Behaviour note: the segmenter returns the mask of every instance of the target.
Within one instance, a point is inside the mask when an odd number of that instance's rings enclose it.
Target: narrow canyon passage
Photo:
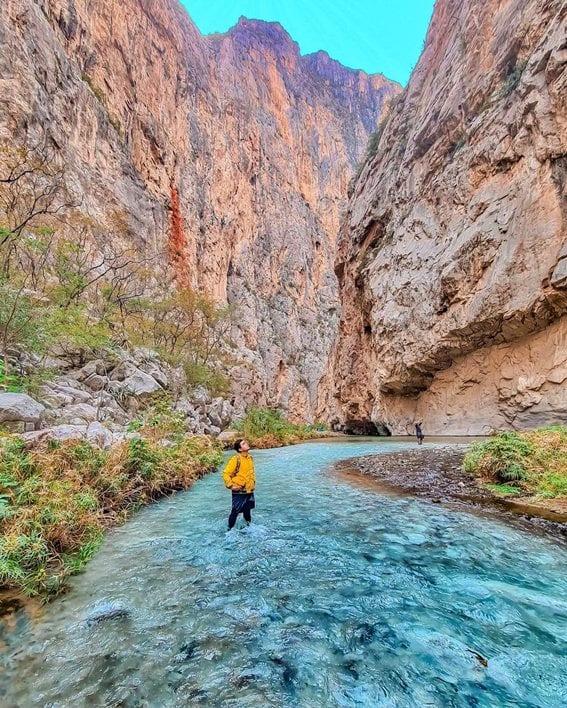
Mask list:
[[[111,535],[84,574],[75,578],[69,593],[46,608],[42,617],[32,625],[22,616],[11,628],[3,627],[0,679],[0,703],[4,706],[57,705],[206,706],[560,706],[567,691],[567,576],[567,550],[549,539],[490,520],[408,498],[388,496],[329,474],[330,464],[343,458],[409,448],[410,442],[365,440],[315,443],[255,453],[258,481],[254,526],[225,535],[229,499],[218,474],[208,476],[190,490],[147,508]]]

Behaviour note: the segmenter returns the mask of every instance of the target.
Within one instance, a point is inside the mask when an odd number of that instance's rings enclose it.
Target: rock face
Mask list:
[[[338,323],[338,291],[333,265],[339,221],[349,179],[378,120],[385,98],[400,89],[382,76],[346,69],[323,52],[301,57],[297,46],[280,25],[242,19],[228,34],[203,38],[175,0],[9,0],[0,6],[0,139],[31,144],[44,134],[57,149],[66,166],[68,183],[88,218],[101,225],[102,237],[133,243],[150,253],[168,254],[179,284],[199,288],[237,307],[234,337],[239,360],[233,372],[236,391],[253,403],[280,405],[294,417],[312,418],[318,405],[318,386]],[[100,374],[93,372],[92,387],[101,387]]]
[[[567,48],[566,5],[560,0],[493,0],[438,0],[422,57],[406,89],[384,122],[377,155],[367,163],[354,187],[342,227],[336,269],[340,282],[342,310],[340,333],[326,381],[329,390],[334,382],[334,396],[327,401],[326,412],[344,424],[365,420],[384,423],[395,433],[411,431],[413,421],[422,419],[427,433],[481,433],[498,427],[528,427],[567,419]]]

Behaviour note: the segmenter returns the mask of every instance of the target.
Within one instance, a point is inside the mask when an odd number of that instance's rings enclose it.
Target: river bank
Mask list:
[[[559,538],[567,539],[567,503],[560,499],[542,499],[531,497],[504,498],[492,492],[471,475],[466,474],[463,470],[463,459],[471,443],[460,442],[456,443],[431,444],[400,451],[384,452],[378,455],[361,457],[339,462],[334,469],[340,477],[354,483],[371,484],[377,491],[406,494],[440,504],[468,508],[474,511],[485,513],[518,523],[528,528],[543,530]]]

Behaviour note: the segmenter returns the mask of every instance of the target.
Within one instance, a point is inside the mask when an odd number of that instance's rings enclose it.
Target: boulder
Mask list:
[[[116,436],[107,428],[97,421],[89,424],[86,430],[86,439],[91,443],[103,449],[109,448],[116,441]]]
[[[22,436],[30,448],[42,442],[54,440],[56,441],[81,440],[85,440],[98,447],[105,449],[109,447],[121,438],[121,434],[116,434],[98,422],[94,422],[87,425],[81,424],[63,424],[36,431],[24,433]]]
[[[207,417],[212,425],[219,428],[219,431],[222,427],[221,417],[215,409],[208,410]]]
[[[175,403],[174,408],[175,411],[181,413],[186,416],[191,417],[196,417],[196,412],[195,408],[191,402],[187,398],[183,398]]]
[[[218,433],[217,439],[223,446],[227,448],[232,446],[236,440],[240,438],[242,434],[238,431],[232,430],[226,430]]]
[[[79,403],[77,404],[73,404],[57,411],[55,413],[59,422],[64,423],[77,423],[79,424],[92,422],[97,420],[97,408],[87,403]]]
[[[202,386],[198,386],[192,391],[190,395],[190,399],[194,404],[199,405],[204,405],[210,403],[212,399],[207,389]]]
[[[221,427],[225,427],[230,424],[235,417],[236,412],[233,406],[227,400],[223,400],[219,415],[221,420]]]
[[[105,376],[108,372],[109,366],[101,359],[96,359],[89,362],[75,373],[74,377],[79,381],[85,381],[90,377],[94,375],[101,376]]]
[[[551,276],[551,284],[556,288],[567,288],[567,259],[565,257],[559,260],[554,269]]]
[[[96,405],[98,412],[98,419],[101,421],[113,421],[121,425],[126,425],[129,421],[129,416],[118,404],[114,398],[105,392],[101,392],[93,401],[93,405]],[[102,399],[101,398],[103,394],[106,394],[110,400]]]
[[[63,424],[38,431],[30,432],[23,435],[23,439],[31,445],[50,440],[64,441],[69,440],[83,440],[86,436],[87,425],[79,425]]]
[[[8,428],[17,432],[23,431],[27,429],[38,427],[45,410],[45,406],[28,395],[23,393],[0,393],[0,424],[4,424]]]
[[[73,398],[72,396],[53,389],[46,385],[40,387],[39,392],[39,396],[44,403],[54,407],[62,407],[73,403]]]
[[[93,391],[99,391],[104,389],[108,383],[109,379],[105,376],[94,373],[84,380],[84,384]]]
[[[58,371],[65,371],[72,368],[72,364],[67,360],[63,358],[59,358],[54,356],[47,356],[42,361],[43,368]]]
[[[168,377],[164,371],[156,362],[151,361],[143,363],[139,366],[140,370],[146,373],[156,380],[163,388],[167,388],[169,384]]]
[[[159,383],[150,375],[136,368],[135,372],[130,375],[122,381],[121,390],[134,397],[140,397],[150,395],[158,391],[163,390]]]
[[[197,435],[201,435],[205,433],[205,424],[200,419],[196,418],[187,418],[185,421],[187,432]]]
[[[110,375],[110,379],[114,381],[124,381],[128,378],[141,372],[136,365],[128,360],[126,360],[119,363],[112,371]]]
[[[88,402],[92,396],[91,392],[83,390],[77,382],[65,378],[51,382],[42,387],[48,390],[52,393],[59,394],[69,397],[75,402],[81,403]]]
[[[97,624],[101,622],[109,620],[129,617],[131,610],[126,606],[120,602],[116,601],[107,601],[103,600],[90,607],[85,619],[87,625]]]

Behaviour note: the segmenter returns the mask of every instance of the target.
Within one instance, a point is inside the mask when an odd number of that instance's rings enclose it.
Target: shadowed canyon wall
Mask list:
[[[370,420],[386,424],[395,434],[412,430],[412,421],[422,419],[428,433],[480,433],[502,427],[523,428],[567,419],[567,52],[566,3],[556,0],[437,0],[424,51],[407,87],[384,122],[377,154],[365,166],[353,190],[342,227],[337,262],[342,310],[339,338],[324,385],[335,390],[327,405],[327,414],[343,421]]]
[[[3,0],[0,9],[0,139],[32,143],[45,134],[66,163],[68,185],[81,202],[80,210],[114,237],[134,243],[141,249],[169,257],[181,285],[192,285],[236,306],[238,323],[233,333],[238,364],[232,373],[238,391],[250,402],[283,406],[294,417],[312,418],[317,410],[318,389],[338,323],[338,289],[333,267],[341,206],[345,203],[348,182],[378,121],[385,98],[401,89],[381,76],[346,69],[323,52],[301,57],[297,46],[280,25],[243,19],[226,34],[203,38],[176,0]]]

